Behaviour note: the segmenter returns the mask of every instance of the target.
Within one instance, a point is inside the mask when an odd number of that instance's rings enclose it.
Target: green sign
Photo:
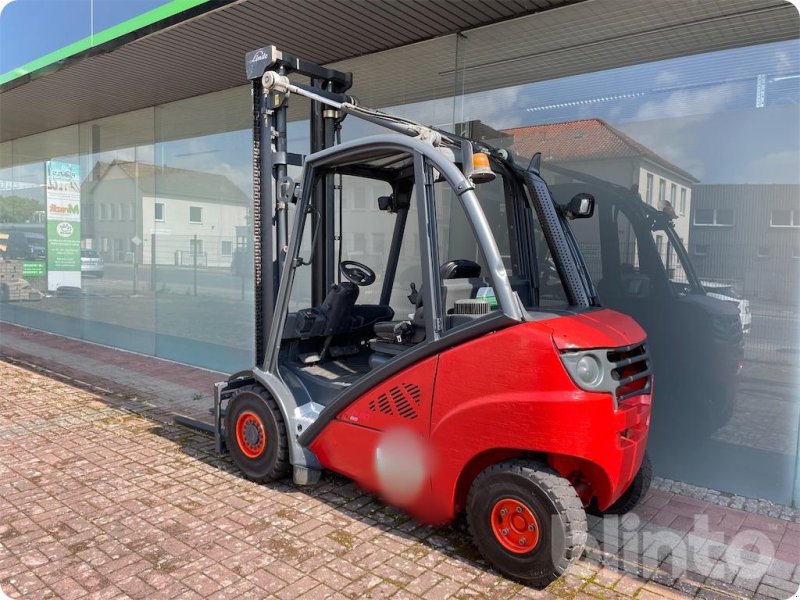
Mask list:
[[[22,277],[25,279],[40,278],[45,276],[47,272],[45,261],[24,261],[22,265]]]
[[[46,184],[47,192],[47,264],[48,290],[55,290],[62,286],[81,287],[80,230],[81,223],[80,212],[80,165],[49,160],[46,164],[47,176]]]

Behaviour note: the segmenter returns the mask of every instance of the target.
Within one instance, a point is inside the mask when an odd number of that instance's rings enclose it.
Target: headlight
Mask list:
[[[562,362],[575,384],[582,389],[593,392],[608,392],[613,395],[615,409],[618,401],[637,395],[650,393],[650,382],[651,370],[649,356],[645,343],[640,343],[629,346],[612,348],[568,351],[561,353]]]
[[[593,388],[602,382],[603,376],[603,370],[597,357],[592,354],[587,354],[578,359],[575,367],[575,371],[578,379],[587,386]]]
[[[607,358],[608,348],[599,350],[582,350],[562,353],[561,358],[573,381],[582,389],[589,391],[604,391],[613,392],[617,386],[617,382],[611,373],[614,367]]]

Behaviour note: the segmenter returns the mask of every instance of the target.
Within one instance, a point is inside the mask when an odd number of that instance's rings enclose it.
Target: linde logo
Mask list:
[[[269,58],[269,56],[263,49],[259,49],[253,56],[250,61],[251,63],[255,63],[261,60],[264,60]]]
[[[67,214],[73,214],[77,215],[80,214],[80,205],[71,203],[66,206],[62,206],[55,204],[51,203],[48,209],[50,213]]]

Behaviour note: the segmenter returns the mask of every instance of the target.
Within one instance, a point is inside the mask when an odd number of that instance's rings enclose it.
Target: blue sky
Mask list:
[[[164,4],[170,0],[13,0],[0,11],[0,74],[10,70],[81,39]]]
[[[688,171],[704,183],[800,183],[800,41],[792,40],[676,58],[469,94],[456,103],[457,121],[479,120],[498,130],[524,126],[592,118],[603,119],[670,161]],[[454,120],[454,98],[443,99],[390,107],[389,112],[449,128]],[[345,121],[345,137],[351,139],[375,128],[350,121]],[[756,108],[757,77],[764,76],[766,92],[764,107]]]

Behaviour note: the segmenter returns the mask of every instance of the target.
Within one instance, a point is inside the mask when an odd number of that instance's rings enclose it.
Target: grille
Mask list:
[[[615,390],[615,394],[618,401],[637,395],[650,393],[652,368],[649,355],[645,344],[637,344],[637,345],[614,349],[607,353],[607,358],[613,366],[611,373],[612,378],[618,382]]]
[[[421,398],[421,392],[419,386],[412,384],[402,384],[391,388],[388,392],[380,394],[377,398],[371,399],[368,404],[369,408],[372,412],[378,412],[388,416],[397,416],[411,420],[418,418],[418,410]]]

